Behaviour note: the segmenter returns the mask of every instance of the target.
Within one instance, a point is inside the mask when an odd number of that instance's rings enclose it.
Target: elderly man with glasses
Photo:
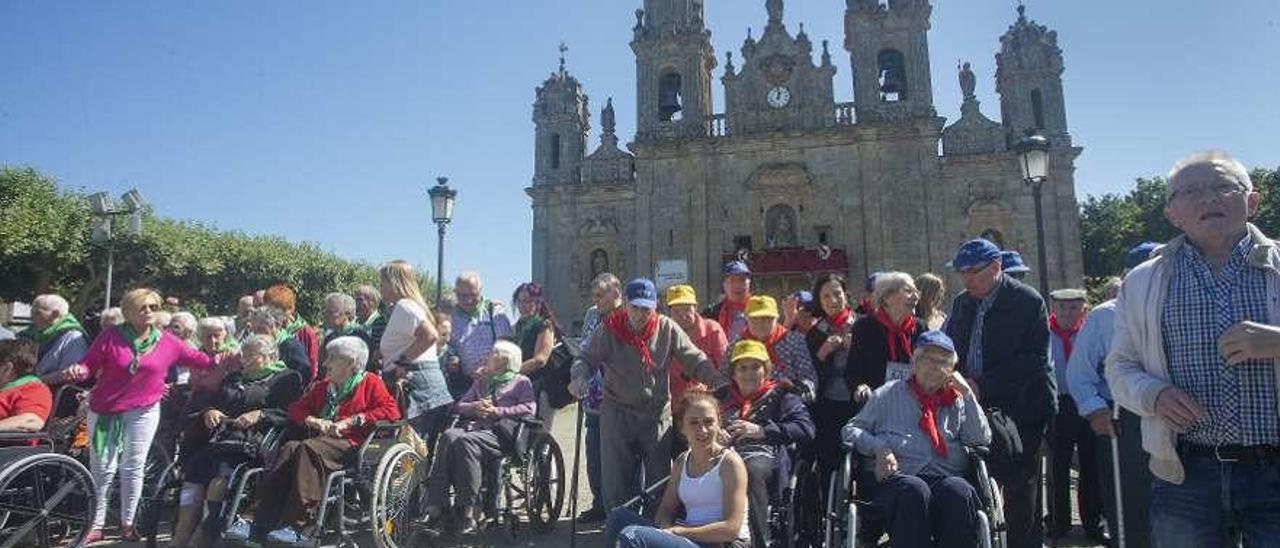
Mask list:
[[[991,473],[1003,485],[1010,547],[1042,546],[1042,525],[1036,511],[1039,492],[1037,452],[1056,409],[1057,391],[1048,353],[1050,336],[1045,302],[1035,290],[1002,272],[1000,250],[986,239],[975,239],[963,243],[951,265],[961,275],[965,291],[956,297],[943,331],[954,340],[959,360],[957,368],[968,380],[984,409],[998,408],[1014,422],[1024,450],[1019,454],[1000,455],[992,461]]]
[[[1182,234],[1154,252],[1152,258],[1133,269],[1126,277],[1117,300],[1115,333],[1105,372],[1116,402],[1141,417],[1143,447],[1150,455],[1149,467],[1154,475],[1150,510],[1153,542],[1160,547],[1229,546],[1277,546],[1280,539],[1280,364],[1280,247],[1248,221],[1258,210],[1261,201],[1244,166],[1224,152],[1200,152],[1177,162],[1171,170],[1164,215]]]

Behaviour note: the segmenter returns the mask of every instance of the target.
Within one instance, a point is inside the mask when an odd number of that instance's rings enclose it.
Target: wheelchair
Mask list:
[[[509,440],[504,440],[502,454],[488,462],[482,477],[480,499],[486,517],[484,523],[489,529],[501,524],[510,540],[516,541],[526,524],[534,533],[543,534],[553,530],[562,513],[567,488],[563,453],[558,443],[538,418],[530,416],[517,418]],[[450,427],[456,426],[460,419],[455,416]]]
[[[0,548],[23,546],[80,546],[90,529],[95,508],[94,483],[86,467],[75,459],[57,451],[58,446],[48,432],[35,433],[0,433]]]
[[[846,454],[842,468],[833,472],[830,479],[827,493],[823,545],[829,547],[858,548],[862,542],[874,545],[875,540],[859,538],[860,528],[859,517],[867,503],[858,497],[855,479],[858,475],[860,462],[856,451],[850,449]],[[1007,525],[1004,518],[1003,499],[998,485],[989,473],[984,458],[989,453],[986,447],[967,447],[966,451],[970,465],[966,478],[975,488],[981,504],[978,514],[979,544],[980,548],[1007,548]]]
[[[796,548],[808,545],[809,539],[814,538],[818,521],[809,519],[805,512],[808,505],[806,498],[811,493],[815,492],[818,473],[816,461],[805,456],[794,445],[787,448],[791,456],[791,469],[781,491],[771,496],[769,516],[770,524],[770,548]]]
[[[415,523],[419,510],[415,494],[425,479],[422,475],[422,459],[409,444],[397,440],[396,433],[404,422],[378,422],[360,446],[346,468],[328,474],[316,517],[316,524],[319,529],[318,537],[336,536],[339,548],[355,548],[362,545],[355,541],[349,526],[370,530],[373,545],[378,548],[397,548],[410,545],[415,533]]]
[[[198,525],[195,534],[204,534],[208,527],[213,528],[213,540],[219,544],[232,541],[227,535],[256,490],[258,479],[274,459],[288,431],[288,426],[269,427],[264,434],[260,444],[252,444],[248,442],[227,442],[221,437],[226,428],[220,428],[211,438],[210,445],[224,444],[226,450],[237,452],[245,457],[245,461],[234,466],[221,480],[225,482],[226,489],[223,499],[222,511],[215,515],[206,516],[205,521]]]

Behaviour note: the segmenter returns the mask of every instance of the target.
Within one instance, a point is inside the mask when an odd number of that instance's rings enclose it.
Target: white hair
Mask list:
[[[268,323],[277,328],[281,328],[285,326],[288,320],[286,315],[281,307],[273,306],[262,306],[254,309],[250,314],[250,323],[255,322]]]
[[[892,271],[890,272],[883,272],[876,275],[873,284],[873,298],[877,305],[883,305],[887,297],[894,292],[914,283],[912,276],[903,272]]]
[[[59,316],[66,315],[69,311],[69,304],[67,300],[61,296],[56,294],[44,294],[36,297],[32,302],[33,307],[47,308],[58,313]]]
[[[500,340],[494,343],[493,354],[503,362],[505,369],[518,372],[523,362],[522,350],[515,343],[504,340]]]
[[[1247,168],[1227,152],[1219,150],[1209,150],[1194,153],[1177,161],[1170,170],[1167,176],[1167,182],[1166,199],[1173,198],[1173,181],[1184,169],[1196,165],[1209,164],[1221,168],[1248,192],[1252,192],[1254,188]]]
[[[196,329],[197,336],[202,337],[207,333],[217,330],[228,331],[227,327],[222,318],[216,317],[206,317],[199,320]]]
[[[348,294],[335,292],[327,294],[324,300],[324,305],[327,310],[331,306],[336,306],[339,311],[353,318],[356,313],[356,303],[354,298]]]
[[[1120,289],[1122,284],[1122,279],[1119,277],[1112,277],[1108,278],[1107,282],[1103,285],[1102,292],[1104,299],[1109,300],[1117,298]]]
[[[358,337],[352,336],[343,336],[334,339],[325,345],[325,351],[327,356],[332,359],[337,359],[344,360],[352,364],[358,364],[361,366],[367,362],[369,354],[369,349],[366,343]]]
[[[457,276],[457,283],[469,283],[473,285],[478,289],[481,288],[481,280],[479,274],[473,271],[465,271]]]
[[[616,290],[621,291],[621,282],[618,277],[611,273],[602,273],[595,277],[591,286],[593,289],[612,290]]]
[[[119,307],[112,307],[103,310],[100,317],[100,322],[104,327],[122,324],[124,320],[122,309]]]
[[[360,285],[355,289],[354,293],[356,296],[360,296],[375,303],[379,303],[381,300],[381,295],[378,289],[369,285]]]
[[[155,312],[153,320],[155,326],[162,328],[167,327],[171,322],[173,314],[167,311],[161,310]]]
[[[279,354],[278,346],[273,338],[266,335],[257,334],[247,337],[241,347],[241,355],[246,359],[250,356],[262,356],[272,360],[277,359]]]
[[[194,333],[198,328],[198,321],[192,313],[184,311],[180,311],[172,314],[170,319],[170,323],[174,321],[178,322],[184,330]]]

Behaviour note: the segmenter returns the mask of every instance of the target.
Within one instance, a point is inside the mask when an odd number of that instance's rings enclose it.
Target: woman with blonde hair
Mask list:
[[[121,535],[125,540],[135,539],[134,522],[138,502],[142,494],[144,465],[160,421],[160,401],[164,393],[166,374],[175,366],[207,369],[220,363],[220,357],[200,352],[158,326],[155,321],[163,302],[159,294],[152,289],[140,288],[125,293],[120,303],[126,321],[117,327],[104,330],[93,343],[81,363],[67,369],[68,381],[79,382],[92,378],[97,382],[89,394],[90,469],[95,483],[97,504],[90,531],[83,543],[88,544],[102,539],[112,480],[118,467],[120,471]]]
[[[939,330],[948,316],[941,309],[946,292],[943,280],[935,274],[925,273],[918,276],[915,281],[919,291],[919,298],[915,310],[915,315],[925,322],[928,330]]]
[[[379,343],[383,377],[393,394],[398,390],[406,399],[405,416],[431,445],[453,402],[438,360],[437,343],[440,339],[433,317],[419,290],[417,275],[410,264],[402,260],[394,260],[380,268],[380,291],[383,301],[389,305],[388,322]]]

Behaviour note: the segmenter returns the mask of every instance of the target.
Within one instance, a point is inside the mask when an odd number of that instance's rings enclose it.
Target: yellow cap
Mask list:
[[[695,291],[693,287],[689,285],[675,285],[668,288],[665,295],[666,304],[668,307],[680,305],[698,305]]]
[[[749,299],[745,308],[745,313],[748,318],[763,318],[768,317],[775,318],[779,317],[779,311],[775,299],[769,296],[754,296]]]
[[[766,347],[761,341],[745,339],[737,341],[733,346],[731,355],[730,364],[735,363],[744,358],[755,359],[767,363],[771,361]]]

